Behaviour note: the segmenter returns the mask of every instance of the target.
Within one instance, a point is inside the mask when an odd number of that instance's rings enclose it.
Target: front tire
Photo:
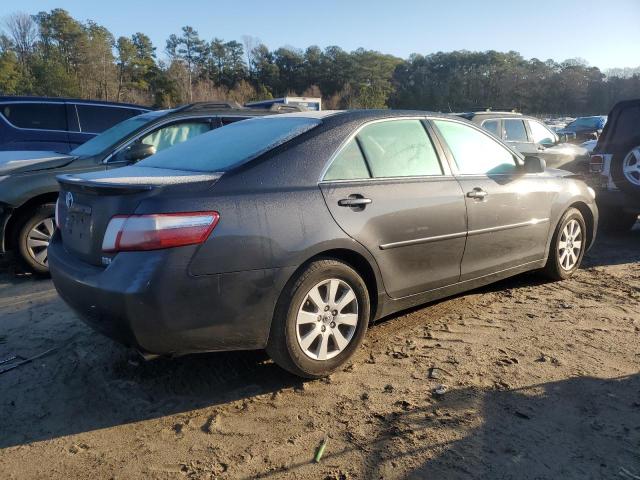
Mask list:
[[[313,379],[327,376],[344,364],[361,345],[367,329],[370,316],[370,298],[365,282],[351,266],[333,259],[325,259],[312,262],[295,276],[285,288],[276,308],[266,353],[281,367],[298,376]]]
[[[544,269],[545,275],[553,280],[563,280],[572,276],[579,267],[583,258],[587,245],[586,227],[584,219],[580,211],[574,208],[569,208],[562,217],[555,230],[550,247],[547,263]]]
[[[16,241],[18,248],[20,258],[27,268],[33,272],[40,275],[48,275],[49,271],[47,249],[54,231],[54,226],[55,204],[43,204],[33,209],[23,218],[19,228]]]

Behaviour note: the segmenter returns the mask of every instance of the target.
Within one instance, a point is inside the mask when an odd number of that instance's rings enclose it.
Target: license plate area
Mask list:
[[[92,228],[92,211],[91,207],[81,204],[75,203],[68,209],[63,229],[63,238],[65,245],[80,253],[87,254],[91,251],[92,245],[92,240],[91,236]]]

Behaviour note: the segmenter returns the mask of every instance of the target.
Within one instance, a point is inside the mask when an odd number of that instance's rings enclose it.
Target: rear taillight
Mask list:
[[[590,171],[593,173],[600,173],[603,171],[604,163],[604,159],[602,155],[592,155],[590,158]]]
[[[103,239],[102,250],[108,252],[152,250],[203,243],[217,224],[219,220],[219,214],[215,212],[190,212],[188,213],[173,213],[138,215],[120,215],[112,217],[108,225]]]

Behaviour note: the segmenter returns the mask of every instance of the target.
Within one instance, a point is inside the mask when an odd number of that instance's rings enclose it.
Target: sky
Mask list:
[[[300,47],[337,45],[348,51],[363,47],[406,58],[412,53],[426,54],[460,49],[477,50],[519,51],[525,58],[562,60],[579,57],[602,69],[640,66],[640,0],[385,0],[295,0],[207,0],[83,0],[2,0],[1,17],[17,11],[30,13],[57,8],[67,9],[77,20],[92,20],[107,27],[116,37],[140,31],[149,35],[157,49],[158,56],[163,59],[166,39],[172,33],[179,33],[182,26],[189,25],[195,28],[204,40],[218,38],[241,41],[243,34],[257,37],[271,49],[286,46]]]

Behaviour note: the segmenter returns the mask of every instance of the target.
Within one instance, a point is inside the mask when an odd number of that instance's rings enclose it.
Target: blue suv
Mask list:
[[[45,150],[66,153],[114,125],[129,118],[149,111],[148,108],[130,104],[60,98],[0,96],[0,150],[37,150],[41,151]]]

